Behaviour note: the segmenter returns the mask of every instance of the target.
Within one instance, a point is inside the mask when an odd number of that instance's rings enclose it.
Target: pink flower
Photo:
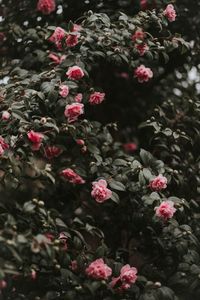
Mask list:
[[[91,195],[94,199],[95,197],[96,202],[101,203],[102,203],[111,198],[112,194],[112,192],[111,190],[107,188],[107,182],[105,180],[101,179],[98,181],[96,181],[92,183],[92,190]]]
[[[163,176],[160,174],[152,180],[150,181],[149,186],[152,190],[159,191],[163,189],[166,189],[167,187],[167,178]]]
[[[43,134],[39,133],[40,132],[36,132],[32,130],[27,133],[28,138],[32,143],[32,147],[31,147],[33,151],[35,151],[39,150],[40,147],[43,139],[44,138]]]
[[[174,207],[174,203],[172,201],[168,200],[167,201],[163,201],[160,205],[159,207],[155,207],[155,210],[156,216],[165,220],[172,218],[174,214],[176,211],[176,209]]]
[[[123,266],[120,272],[120,278],[121,282],[129,285],[130,284],[136,283],[135,282],[137,278],[137,269],[133,267],[129,267],[131,266],[127,264],[128,265]]]
[[[168,22],[172,22],[175,21],[177,14],[176,16],[176,12],[173,5],[172,4],[168,4],[170,5],[167,5],[166,9],[163,11],[163,15],[170,21]]]
[[[75,99],[75,103],[76,102],[80,103],[82,101],[83,97],[82,93],[78,93],[75,97],[74,101]]]
[[[3,111],[2,114],[2,120],[7,120],[5,121],[9,120],[9,119],[11,115],[8,111]]]
[[[132,36],[132,41],[134,42],[138,40],[139,40],[143,41],[146,35],[142,30],[143,29],[140,29],[136,31]]]
[[[7,282],[4,280],[0,280],[0,290],[6,288],[7,286]]]
[[[108,279],[108,277],[110,277],[112,273],[112,269],[105,264],[103,260],[104,259],[98,259],[94,261],[86,268],[86,270],[85,271],[88,276],[94,279],[101,280],[105,279],[104,280]]]
[[[82,146],[86,145],[85,144],[84,140],[80,139],[77,139],[76,142],[78,145]]]
[[[70,269],[73,271],[76,271],[78,268],[78,264],[76,260],[72,260],[74,261],[71,261]]]
[[[95,92],[94,93],[90,95],[89,102],[90,104],[95,105],[102,103],[102,101],[103,101],[105,97],[105,93]]]
[[[73,26],[73,30],[71,31],[76,32],[80,32],[82,30],[82,26],[77,24],[74,24]]]
[[[69,92],[69,87],[66,85],[60,85],[59,89],[60,87],[60,89],[59,93],[61,97],[65,98],[66,97],[68,96]]]
[[[151,69],[144,66],[145,65],[141,65],[135,69],[134,73],[134,77],[136,77],[137,78],[139,83],[148,82],[150,78],[154,77],[153,76],[153,73]]]
[[[54,63],[58,65],[59,64],[60,64],[65,60],[66,56],[67,55],[63,55],[60,57],[57,55],[53,53],[50,53],[48,56]]]
[[[3,155],[5,150],[9,149],[9,145],[5,142],[4,138],[0,136],[0,156],[2,156]]]
[[[59,148],[55,146],[46,146],[44,150],[45,152],[45,156],[49,159],[54,159],[52,158],[57,157],[62,153],[62,149]]]
[[[137,44],[136,47],[137,51],[138,50],[140,56],[143,56],[149,49],[148,45],[145,43],[141,43],[143,44]]]
[[[84,75],[84,74],[83,70],[80,67],[76,66],[72,66],[74,67],[69,67],[69,68],[66,74],[68,78],[73,80],[77,80],[81,79]]]
[[[43,14],[47,15],[53,12],[54,10],[55,12],[56,7],[55,0],[39,0],[37,4],[37,10],[42,12]]]
[[[71,169],[70,168],[66,168],[68,169],[63,169],[65,170],[61,171],[60,175],[70,182],[70,183],[79,184],[84,184],[85,182],[85,180]]]
[[[60,27],[56,27],[56,28],[54,32],[49,39],[49,41],[53,42],[60,51],[62,48],[62,40],[65,36],[65,32],[64,29],[63,29]]]
[[[66,45],[69,47],[73,47],[77,45],[78,43],[78,36],[74,34],[69,34],[66,39]]]
[[[81,103],[71,103],[73,104],[68,104],[65,108],[65,110],[64,115],[68,118],[68,122],[71,123],[77,120],[80,115],[84,113],[84,105]]]
[[[137,149],[137,145],[135,143],[129,142],[131,143],[127,143],[123,145],[125,151],[129,152],[133,152]]]

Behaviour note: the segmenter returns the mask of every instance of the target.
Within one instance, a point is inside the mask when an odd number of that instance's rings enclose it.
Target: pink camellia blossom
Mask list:
[[[86,270],[85,271],[87,275],[88,276],[94,279],[99,280],[104,280],[108,279],[111,275],[112,274],[112,270],[108,265],[104,263],[103,259],[98,259],[94,261],[86,268]]]
[[[132,41],[134,42],[138,40],[139,40],[143,41],[146,36],[145,32],[142,31],[142,29],[138,29],[132,36]]]
[[[141,65],[135,69],[134,73],[134,77],[136,77],[137,78],[139,83],[147,82],[153,77],[153,73],[151,69],[144,66],[145,65]]]
[[[55,12],[56,6],[55,0],[39,0],[37,4],[37,10],[42,12],[43,14],[47,15],[53,12],[54,10]]]
[[[149,50],[149,46],[145,43],[141,43],[143,44],[138,44],[135,46],[137,50],[138,51],[140,56],[142,56]]]
[[[121,282],[129,285],[135,283],[135,282],[137,279],[137,269],[134,267],[130,267],[130,265],[128,264],[124,266],[123,266],[120,272],[120,278]]]
[[[125,143],[123,146],[124,150],[128,152],[135,152],[133,151],[137,150],[137,145],[135,143],[131,142],[129,143]]]
[[[60,85],[59,89],[60,89],[59,93],[61,97],[65,98],[66,97],[68,96],[69,92],[69,87],[66,85]]]
[[[7,282],[4,280],[0,280],[0,290],[6,288],[7,286]]]
[[[152,180],[150,181],[149,186],[152,190],[159,191],[163,189],[166,189],[167,187],[167,178],[160,174]]]
[[[74,24],[73,27],[72,32],[80,32],[82,30],[82,26],[78,24]]]
[[[82,101],[83,97],[82,93],[78,93],[75,97],[74,101],[75,99],[75,103],[76,102],[80,103]]]
[[[59,156],[62,152],[62,149],[58,148],[60,147],[52,146],[46,146],[44,150],[45,154],[45,157],[49,159],[52,159]]]
[[[78,40],[78,35],[74,34],[70,34],[68,35],[67,36],[66,41],[66,45],[69,47],[73,47],[77,45],[79,41]]]
[[[74,261],[71,261],[70,269],[73,271],[77,271],[78,267],[78,264],[76,260],[72,260]]]
[[[84,113],[84,105],[81,103],[71,103],[73,104],[69,104],[65,107],[65,111],[64,113],[65,117],[69,118],[68,119],[69,124],[70,123],[75,122],[78,118],[78,117]]]
[[[92,190],[91,195],[94,199],[95,197],[96,202],[101,203],[102,203],[111,198],[112,194],[112,192],[111,190],[107,188],[107,182],[103,179],[101,179],[92,183]]]
[[[69,67],[69,68],[66,74],[69,79],[75,80],[79,80],[84,76],[84,72],[83,71],[80,67],[76,66],[72,66],[74,67]]]
[[[91,94],[89,99],[89,103],[92,105],[96,105],[101,103],[103,102],[105,97],[105,93],[95,92]]]
[[[53,42],[60,51],[62,48],[62,41],[65,36],[66,32],[65,34],[64,28],[63,30],[61,27],[56,27],[55,31],[54,32],[49,39],[49,41]]]
[[[43,139],[44,138],[43,134],[39,133],[40,132],[36,132],[32,130],[27,133],[28,139],[32,142],[32,146],[31,147],[33,151],[35,151],[39,150],[40,147]]]
[[[176,209],[174,207],[174,202],[173,202],[169,200],[165,200],[167,201],[163,201],[160,205],[161,206],[155,207],[155,212],[157,217],[164,219],[165,221],[173,217],[173,216],[176,211]]]
[[[65,59],[66,57],[66,55],[63,55],[60,57],[57,55],[53,53],[51,53],[47,56],[57,65],[61,64]]]
[[[61,171],[60,175],[70,182],[70,183],[79,184],[84,184],[85,182],[85,180],[75,172],[72,169],[68,168],[66,169],[65,169],[62,171]]]
[[[172,22],[175,21],[177,14],[176,16],[176,12],[173,5],[172,4],[168,4],[170,5],[167,5],[166,9],[163,11],[163,15],[170,21],[168,22]]]
[[[9,145],[5,142],[4,138],[0,136],[0,156],[2,156],[3,155],[5,150],[9,149]]]
[[[85,145],[85,141],[81,139],[77,139],[76,142],[78,145],[83,146]]]
[[[2,115],[1,119],[6,121],[10,119],[11,114],[7,111],[3,111],[2,114]]]

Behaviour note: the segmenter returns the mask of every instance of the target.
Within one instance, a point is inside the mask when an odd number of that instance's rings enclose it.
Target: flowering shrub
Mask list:
[[[13,30],[9,31],[15,6],[11,0],[5,13],[2,31],[8,31],[6,38],[2,38],[5,53],[2,59],[2,74],[9,75],[8,83],[2,86],[0,107],[1,111],[0,130],[0,199],[1,261],[0,284],[1,295],[6,299],[83,299],[188,300],[199,295],[199,203],[199,162],[198,158],[199,140],[199,114],[198,91],[192,86],[182,98],[186,80],[177,67],[188,61],[196,61],[194,41],[192,55],[189,43],[178,34],[174,33],[179,23],[179,10],[168,1],[140,1],[136,4],[131,1],[90,2],[88,8],[85,0],[71,6],[71,1],[39,1],[33,7],[30,1],[19,1],[19,7],[31,17],[27,26],[19,10],[20,18],[13,21]],[[140,122],[149,115],[149,119],[140,125],[140,131],[136,129]],[[75,24],[70,20],[75,16],[79,17]],[[194,100],[189,99],[192,93]]]

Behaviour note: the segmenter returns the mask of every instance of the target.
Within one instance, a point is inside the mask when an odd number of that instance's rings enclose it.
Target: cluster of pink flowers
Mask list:
[[[120,292],[121,291],[131,288],[131,284],[133,284],[136,282],[137,278],[137,269],[134,267],[130,267],[130,265],[126,264],[128,265],[126,265],[122,267],[120,272],[120,276],[116,278],[112,278],[111,287],[114,288],[115,288],[116,284],[119,286],[118,288]]]
[[[44,138],[43,134],[39,133],[40,132],[36,132],[32,130],[27,133],[28,139],[32,142],[32,146],[31,147],[33,151],[35,151],[39,150],[40,147],[43,139]]]
[[[145,65],[141,65],[135,69],[134,73],[134,77],[136,77],[137,78],[139,83],[147,82],[153,77],[153,73],[151,69],[144,66]]]
[[[37,10],[42,12],[43,14],[47,15],[53,12],[54,10],[55,12],[56,6],[55,0],[39,0],[37,4]]]
[[[62,149],[58,148],[60,147],[52,146],[46,146],[44,150],[46,158],[51,159],[52,159],[59,156],[62,152]]]
[[[92,105],[96,105],[102,103],[105,98],[105,93],[95,92],[91,94],[89,99],[89,103]]]
[[[152,190],[159,191],[163,189],[166,189],[167,187],[167,178],[160,174],[152,180],[150,181],[149,186]]]
[[[173,202],[169,200],[165,200],[167,201],[163,201],[158,207],[155,207],[155,210],[156,216],[166,221],[167,220],[173,217],[173,216],[176,211],[176,209],[174,207],[174,202]]]
[[[80,67],[76,66],[72,66],[74,67],[69,67],[68,71],[66,72],[66,76],[70,79],[75,80],[79,80],[84,76],[84,72],[83,71]]]
[[[85,180],[79,175],[71,169],[69,168],[65,169],[60,172],[60,175],[70,182],[70,183],[79,184],[84,184],[85,182]]]
[[[92,190],[91,195],[94,199],[95,197],[96,202],[101,203],[102,203],[111,198],[112,194],[112,192],[111,190],[107,188],[107,182],[105,180],[101,179],[92,183]]]
[[[62,41],[65,36],[66,35],[65,30],[60,27],[56,27],[55,31],[54,32],[49,39],[49,41],[53,42],[60,51],[62,48]]]
[[[60,89],[59,93],[61,97],[66,98],[68,96],[69,92],[69,87],[66,85],[60,85],[59,89]]]
[[[65,59],[66,57],[66,55],[59,56],[54,53],[50,53],[48,56],[53,62],[54,63],[57,65],[61,64]]]
[[[172,4],[168,4],[170,5],[167,5],[166,9],[163,11],[163,15],[167,18],[169,22],[171,22],[175,21],[177,14],[176,16],[176,12],[173,5]]]
[[[129,142],[131,143],[125,143],[123,146],[124,150],[128,152],[135,152],[133,151],[137,150],[137,145],[135,143]]]
[[[104,263],[103,259],[98,259],[89,264],[85,271],[87,275],[88,276],[94,279],[100,280],[104,280],[108,279],[111,275],[112,274],[112,270],[108,265]]]
[[[4,154],[5,150],[9,149],[9,145],[5,142],[4,138],[0,136],[0,156],[2,156]]]
[[[8,111],[4,111],[3,110],[1,119],[5,121],[9,120],[11,115]]]
[[[78,102],[66,105],[64,113],[65,117],[67,117],[69,123],[75,122],[78,118],[80,115],[84,114],[84,105],[81,103],[76,103]]]

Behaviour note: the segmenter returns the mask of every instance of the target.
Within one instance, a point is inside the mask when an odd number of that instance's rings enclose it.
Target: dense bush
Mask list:
[[[0,286],[2,299],[97,299],[178,300],[199,299],[200,293],[199,197],[200,185],[199,162],[199,116],[200,112],[198,76],[199,60],[199,39],[194,31],[199,29],[199,20],[196,15],[200,4],[198,0],[192,5],[187,1],[177,1],[175,7],[168,1],[58,1],[50,0],[28,1],[3,1],[1,11],[2,18],[0,39],[2,68],[0,138],[0,245]],[[189,25],[193,27],[193,31],[188,30]],[[196,73],[195,80],[190,76]]]

